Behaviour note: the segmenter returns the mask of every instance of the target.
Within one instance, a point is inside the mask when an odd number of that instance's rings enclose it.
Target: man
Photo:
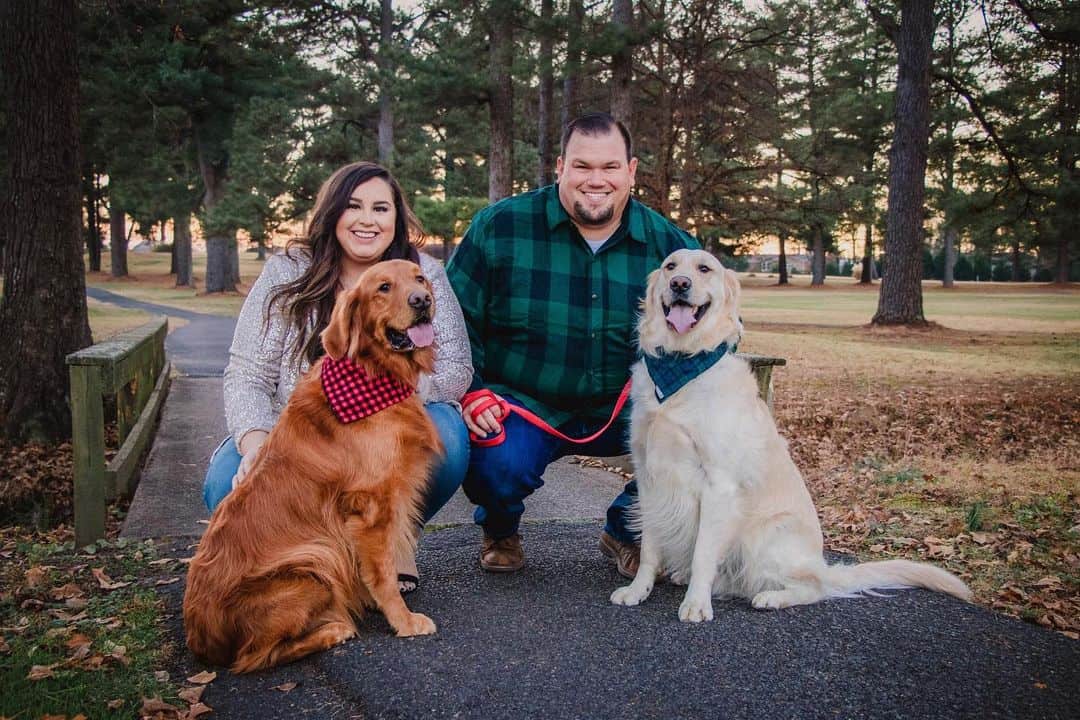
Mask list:
[[[446,270],[462,307],[470,339],[475,371],[472,390],[487,388],[508,403],[526,408],[565,434],[577,438],[592,435],[606,424],[636,356],[635,335],[636,317],[648,274],[674,249],[699,247],[692,237],[630,196],[637,165],[627,128],[605,113],[591,113],[571,121],[563,131],[556,184],[499,201],[476,215]],[[474,519],[484,529],[480,566],[491,572],[513,572],[524,566],[524,553],[518,531],[526,497],[541,486],[544,469],[551,461],[568,454],[611,456],[627,452],[628,410],[601,436],[585,445],[574,445],[551,435],[513,413],[504,416],[498,406],[480,409],[486,399],[465,397],[463,415],[466,425],[479,436],[506,431],[504,443],[488,447],[473,445],[464,490],[476,507]],[[609,509],[600,549],[615,560],[620,574],[633,578],[638,564],[637,536],[626,527],[626,510],[634,500],[637,486],[631,481]]]

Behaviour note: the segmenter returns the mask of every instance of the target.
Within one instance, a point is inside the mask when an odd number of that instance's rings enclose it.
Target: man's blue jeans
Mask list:
[[[473,446],[463,489],[470,500],[478,506],[473,518],[491,538],[500,539],[516,533],[524,510],[524,499],[543,485],[542,474],[549,463],[568,454],[614,456],[629,452],[628,425],[616,422],[599,438],[585,445],[571,444],[547,433],[511,412],[502,422],[506,435],[503,443],[489,447]],[[631,481],[608,509],[605,531],[623,543],[637,543],[639,534],[627,528],[627,510],[636,501],[637,491],[636,482]],[[587,437],[600,428],[598,424],[571,423],[557,428],[571,437]],[[514,397],[503,396],[508,403],[522,406]]]
[[[428,403],[425,408],[435,425],[447,454],[436,467],[430,483],[423,511],[423,520],[425,524],[449,500],[461,485],[469,462],[470,446],[468,433],[457,407],[446,403]],[[241,462],[241,456],[232,437],[227,437],[212,455],[204,483],[203,494],[205,505],[212,512],[231,490],[233,478]]]

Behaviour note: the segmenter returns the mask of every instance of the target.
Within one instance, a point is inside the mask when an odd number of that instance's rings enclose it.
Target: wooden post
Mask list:
[[[75,539],[76,547],[81,547],[103,537],[105,533],[106,502],[102,392],[101,368],[93,365],[71,365],[70,370],[73,432]]]

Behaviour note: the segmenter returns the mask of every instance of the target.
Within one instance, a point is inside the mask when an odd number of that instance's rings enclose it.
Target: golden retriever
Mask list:
[[[189,567],[183,609],[188,648],[200,658],[242,673],[285,663],[345,641],[356,634],[355,618],[366,608],[377,607],[400,637],[434,633],[437,627],[428,616],[408,611],[400,593],[393,559],[404,543],[413,551],[419,504],[434,461],[443,448],[417,394],[349,424],[337,421],[320,380],[325,357],[300,381],[247,477],[218,507]],[[328,357],[338,362],[346,357],[371,376],[392,375],[414,389],[420,372],[432,372],[434,360],[430,323],[433,311],[431,286],[415,263],[394,259],[367,269],[354,288],[340,294],[321,339]]]
[[[638,327],[640,350],[648,357],[633,367],[631,435],[632,456],[639,489],[640,565],[634,581],[610,595],[614,604],[637,605],[648,597],[658,576],[665,571],[675,583],[689,585],[678,614],[681,621],[696,622],[713,619],[712,597],[735,596],[747,598],[756,609],[774,609],[852,595],[874,588],[924,587],[970,600],[970,591],[958,577],[931,565],[901,560],[830,566],[823,560],[823,539],[816,511],[804,482],[774,424],[747,363],[728,351],[741,337],[738,278],[707,251],[681,249],[670,255],[650,277]],[[679,389],[671,390],[663,361],[715,361]],[[664,387],[659,391],[646,362],[650,357]]]

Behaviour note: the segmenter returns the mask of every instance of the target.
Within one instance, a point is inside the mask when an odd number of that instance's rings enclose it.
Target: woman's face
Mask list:
[[[361,272],[379,261],[393,240],[396,220],[396,213],[391,186],[383,178],[372,178],[356,186],[344,211],[339,218],[335,230],[336,238],[344,253],[343,262],[351,274]]]

